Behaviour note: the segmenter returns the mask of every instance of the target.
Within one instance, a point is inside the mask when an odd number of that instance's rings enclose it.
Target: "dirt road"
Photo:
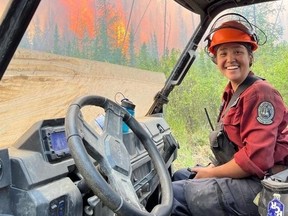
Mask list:
[[[154,95],[159,91],[164,84],[165,78],[163,73],[158,73],[105,63],[71,58],[38,52],[29,52],[25,50],[17,51],[6,73],[0,82],[0,90],[1,94],[0,99],[1,106],[0,111],[0,146],[12,145],[21,135],[37,121],[45,119],[65,117],[67,108],[72,101],[77,97],[90,94],[103,96],[115,100],[116,92],[121,92],[136,104],[136,117],[144,116],[152,103]],[[97,114],[96,112],[90,114],[93,119]],[[122,98],[118,95],[116,102]]]

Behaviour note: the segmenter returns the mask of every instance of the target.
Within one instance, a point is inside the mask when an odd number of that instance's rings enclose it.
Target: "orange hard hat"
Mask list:
[[[258,43],[256,35],[248,30],[248,28],[238,21],[232,20],[233,21],[228,21],[224,23],[219,27],[211,31],[213,32],[208,35],[212,38],[208,40],[208,50],[211,54],[215,55],[216,53],[215,46],[226,43],[235,42],[246,43],[250,44],[252,51],[255,51],[258,47]]]

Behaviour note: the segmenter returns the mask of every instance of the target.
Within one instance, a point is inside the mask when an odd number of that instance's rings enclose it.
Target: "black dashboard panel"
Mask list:
[[[19,149],[28,150],[41,153],[46,161],[51,162],[49,163],[54,163],[65,160],[71,157],[66,139],[65,133],[64,118],[57,119],[53,119],[45,120],[37,122],[29,128],[23,136],[18,140],[14,146]]]
[[[49,127],[45,127],[41,128],[41,138],[42,144],[45,150],[45,155],[49,162],[55,162],[66,158],[71,157],[67,141],[66,139],[65,130],[64,126],[47,126]]]
[[[112,211],[103,205],[100,199],[91,193],[84,180],[78,171],[73,159],[70,154],[66,139],[64,118],[43,120],[35,123],[23,134],[11,148],[0,151],[0,158],[5,165],[5,176],[0,183],[0,214],[17,215],[41,215],[45,216],[56,215],[68,215],[77,216],[82,214],[85,208],[93,209],[94,215],[104,216],[113,215]],[[123,134],[123,141],[128,151],[132,168],[132,175],[131,180],[139,199],[143,205],[152,207],[157,202],[157,198],[149,198],[158,190],[159,180],[153,167],[153,164],[147,152],[142,144],[132,131],[128,133]],[[175,158],[177,146],[177,142],[173,139],[170,128],[163,118],[154,116],[156,117],[145,117],[141,119],[140,123],[151,137],[161,154],[167,165],[172,163]]]

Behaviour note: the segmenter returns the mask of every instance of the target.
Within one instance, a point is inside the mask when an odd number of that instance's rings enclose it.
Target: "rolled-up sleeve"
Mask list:
[[[239,151],[234,156],[235,162],[245,171],[261,178],[264,176],[268,169],[274,165],[275,148],[277,141],[277,137],[279,133],[279,126],[283,120],[286,110],[285,106],[281,97],[277,91],[272,88],[265,82],[260,82],[250,87],[241,95],[237,105],[232,109],[230,113],[234,116],[223,125],[230,139],[239,147]],[[227,117],[229,119],[229,111]]]

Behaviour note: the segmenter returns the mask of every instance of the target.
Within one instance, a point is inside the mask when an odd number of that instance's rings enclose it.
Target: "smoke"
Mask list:
[[[157,40],[158,48],[158,53],[163,53],[165,49],[183,49],[193,31],[197,17],[192,16],[190,12],[173,1],[153,0],[143,0],[139,1],[125,0],[81,0],[73,1],[67,0],[49,1],[42,1],[32,23],[29,28],[29,35],[33,37],[33,35],[49,30],[53,31],[55,24],[58,27],[59,33],[63,38],[68,32],[80,39],[85,37],[94,38],[100,33],[100,29],[104,21],[107,28],[106,30],[108,35],[114,42],[113,47],[122,49],[125,53],[129,45],[129,37],[133,36],[136,48],[137,50],[144,43],[149,44],[153,39]],[[36,26],[40,25],[37,33]]]

